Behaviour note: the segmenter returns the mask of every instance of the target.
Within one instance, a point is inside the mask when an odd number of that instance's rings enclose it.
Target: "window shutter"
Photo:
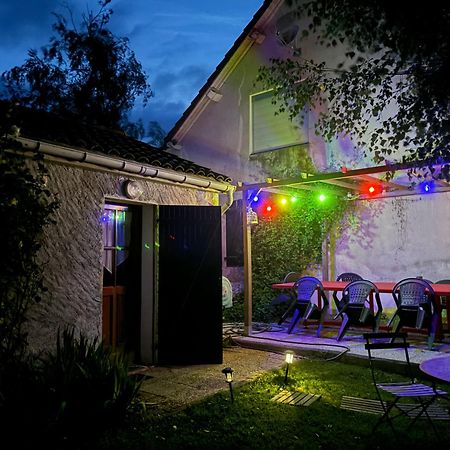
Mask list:
[[[255,153],[282,148],[294,145],[303,144],[307,142],[307,136],[299,122],[295,120],[291,122],[287,111],[275,114],[278,110],[278,106],[272,104],[273,95],[272,91],[251,95],[251,128],[252,144],[251,153]]]

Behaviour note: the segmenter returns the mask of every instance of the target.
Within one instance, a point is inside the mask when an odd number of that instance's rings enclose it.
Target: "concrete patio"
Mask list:
[[[225,367],[233,367],[236,385],[250,381],[267,371],[283,368],[285,364],[283,353],[287,350],[293,350],[298,357],[339,361],[357,364],[368,365],[367,356],[362,337],[362,330],[351,330],[340,343],[336,341],[337,327],[324,327],[320,339],[316,335],[316,326],[312,324],[305,328],[297,329],[291,334],[286,334],[287,326],[254,324],[251,336],[243,336],[243,324],[224,324],[224,340],[229,339],[231,346],[225,345],[223,351],[223,363],[187,366],[157,366],[143,367],[136,372],[145,376],[139,395],[148,408],[160,411],[177,410],[217,392],[228,389],[221,371]],[[426,336],[411,333],[409,341],[411,343],[410,354],[412,363],[416,368],[424,360],[450,354],[450,338],[447,334],[443,341],[435,343],[432,351],[427,349]],[[395,370],[403,355],[395,351],[378,351],[378,356],[387,370]]]
[[[282,352],[289,349],[302,356],[309,355],[330,359],[338,359],[349,362],[365,362],[368,357],[364,344],[362,333],[372,331],[368,329],[354,329],[349,331],[339,343],[336,339],[339,327],[331,326],[324,326],[320,337],[316,336],[317,326],[313,324],[300,328],[295,328],[291,334],[287,334],[287,323],[280,326],[275,324],[266,326],[254,326],[252,333],[248,336],[244,336],[241,329],[235,328],[235,333],[230,331],[234,342],[243,347],[261,350]],[[427,335],[409,332],[407,337],[410,344],[409,354],[412,365],[417,367],[422,361],[450,354],[450,336],[446,334],[443,340],[434,342],[432,350],[427,349]],[[403,350],[376,350],[374,355],[386,362],[397,363],[404,360]]]

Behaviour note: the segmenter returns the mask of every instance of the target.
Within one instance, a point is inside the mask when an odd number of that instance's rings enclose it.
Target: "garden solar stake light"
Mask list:
[[[288,376],[289,366],[293,361],[294,354],[293,351],[286,351],[285,356],[286,368],[285,372],[285,376],[284,383],[287,384],[288,380]]]
[[[231,402],[233,403],[234,402],[233,389],[232,385],[233,377],[233,369],[229,367],[222,369],[222,373],[225,374],[226,380],[227,384],[228,383],[230,391]]]

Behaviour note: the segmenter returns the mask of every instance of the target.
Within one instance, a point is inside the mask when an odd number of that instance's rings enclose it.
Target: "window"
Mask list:
[[[103,212],[102,219],[104,248],[103,255],[103,274],[104,278],[103,282],[104,286],[112,286],[125,284],[124,275],[125,277],[124,269],[128,264],[130,237],[130,231],[131,213],[127,207],[106,204]]]
[[[297,121],[290,121],[288,112],[275,114],[278,110],[278,106],[272,104],[273,91],[266,91],[261,93],[250,95],[250,150],[251,154],[288,147],[295,145],[304,144],[308,142],[307,135],[307,121],[302,125]]]

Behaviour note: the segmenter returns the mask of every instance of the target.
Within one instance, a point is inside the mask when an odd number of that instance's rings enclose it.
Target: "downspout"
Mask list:
[[[168,169],[142,164],[137,162],[120,159],[61,146],[24,138],[14,138],[22,144],[25,150],[30,150],[34,152],[52,156],[68,160],[96,165],[104,168],[126,172],[132,174],[191,186],[204,189],[210,189],[223,194],[227,193],[229,196],[229,201],[222,206],[222,214],[230,207],[233,201],[233,194],[236,187],[230,184],[189,174],[181,173]]]
[[[227,201],[222,205],[221,206],[221,215],[224,215],[229,208],[230,208],[233,203],[234,199],[234,189],[228,191],[228,201]]]

